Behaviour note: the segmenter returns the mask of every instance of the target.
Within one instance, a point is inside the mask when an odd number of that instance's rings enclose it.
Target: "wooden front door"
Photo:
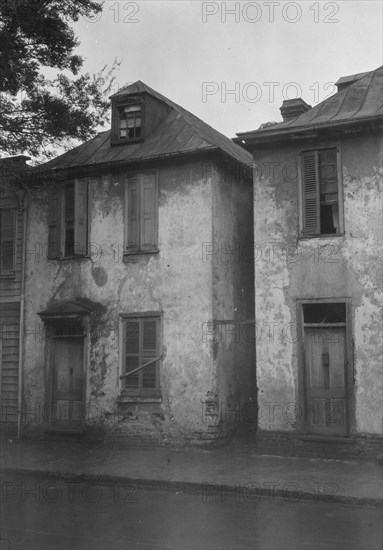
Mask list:
[[[52,429],[66,431],[81,431],[84,417],[84,402],[83,387],[84,376],[83,372],[84,346],[84,337],[65,337],[55,339],[53,344],[52,371],[52,387],[49,420],[49,427]]]
[[[307,423],[309,433],[333,436],[347,436],[349,431],[348,422],[347,368],[346,361],[346,336],[344,327],[331,327],[325,328],[305,328],[305,367]]]

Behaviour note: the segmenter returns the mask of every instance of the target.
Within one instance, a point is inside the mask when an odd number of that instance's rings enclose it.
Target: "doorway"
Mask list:
[[[51,378],[51,398],[47,412],[47,417],[49,428],[61,431],[81,431],[82,425],[84,406],[84,396],[83,394],[84,382],[83,362],[84,338],[81,334],[77,336],[59,337],[55,338],[53,342],[52,359],[50,367],[52,371]]]
[[[72,432],[84,432],[85,424],[86,396],[87,333],[89,309],[75,302],[66,302],[38,313],[44,323],[46,351],[45,368],[45,396],[44,419],[45,429],[49,431]]]
[[[350,435],[350,426],[353,385],[351,351],[348,342],[348,334],[345,302],[302,303],[303,325],[303,355],[302,359],[303,375],[303,397],[305,416],[305,432],[312,435],[346,437]]]

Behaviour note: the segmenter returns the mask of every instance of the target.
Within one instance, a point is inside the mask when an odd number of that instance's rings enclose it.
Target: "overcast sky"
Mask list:
[[[205,2],[197,0],[140,0],[133,2],[125,0],[105,0],[102,14],[94,21],[81,20],[74,26],[81,43],[78,52],[85,57],[85,71],[96,72],[105,64],[111,65],[115,56],[122,60],[117,79],[119,86],[141,80],[195,114],[218,130],[232,138],[237,132],[255,129],[263,122],[281,119],[279,109],[283,100],[300,96],[313,106],[335,92],[333,84],[340,76],[373,70],[382,64],[382,3],[378,0],[313,1]]]

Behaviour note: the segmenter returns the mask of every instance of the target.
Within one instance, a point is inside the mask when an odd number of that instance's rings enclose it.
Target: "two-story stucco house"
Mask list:
[[[254,318],[254,285],[253,262],[232,256],[236,244],[252,242],[252,157],[249,153],[184,109],[139,81],[122,89],[111,97],[112,115],[111,130],[99,134],[93,139],[39,167],[29,184],[33,190],[28,207],[24,346],[25,362],[22,384],[23,428],[59,432],[97,432],[116,441],[131,437],[154,439],[181,437],[193,441],[206,441],[225,435],[230,428],[230,417],[224,418],[217,413],[220,402],[246,403],[255,392],[255,340],[217,336],[217,320],[239,322]]]
[[[337,83],[338,92],[313,108],[300,99],[285,101],[281,109],[284,122],[266,125],[255,131],[238,134],[238,141],[252,152],[254,160],[254,210],[256,343],[259,420],[258,440],[261,447],[281,445],[296,449],[330,443],[357,453],[377,446],[382,438],[382,139],[383,102],[382,97],[383,67],[373,71],[341,78]]]

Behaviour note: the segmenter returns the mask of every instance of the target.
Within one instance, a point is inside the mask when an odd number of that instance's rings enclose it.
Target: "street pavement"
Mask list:
[[[381,506],[383,502],[382,464],[371,462],[282,457],[255,454],[240,444],[207,450],[199,448],[176,448],[168,446],[146,447],[110,447],[84,443],[45,441],[19,441],[2,436],[0,458],[3,475],[22,473],[49,478],[91,480],[100,483],[131,483],[147,489],[158,487],[208,497],[220,497],[225,494],[239,494],[247,498],[274,497],[278,496],[290,503],[304,501]]]
[[[382,546],[382,531],[381,510],[377,507],[292,499],[270,494],[257,495],[241,491],[189,494],[171,485],[167,488],[148,489],[137,482],[118,481],[105,483],[68,477],[61,479],[25,473],[13,474],[6,472],[1,477],[2,493],[0,550],[128,550],[132,549],[151,550],[380,550]]]

